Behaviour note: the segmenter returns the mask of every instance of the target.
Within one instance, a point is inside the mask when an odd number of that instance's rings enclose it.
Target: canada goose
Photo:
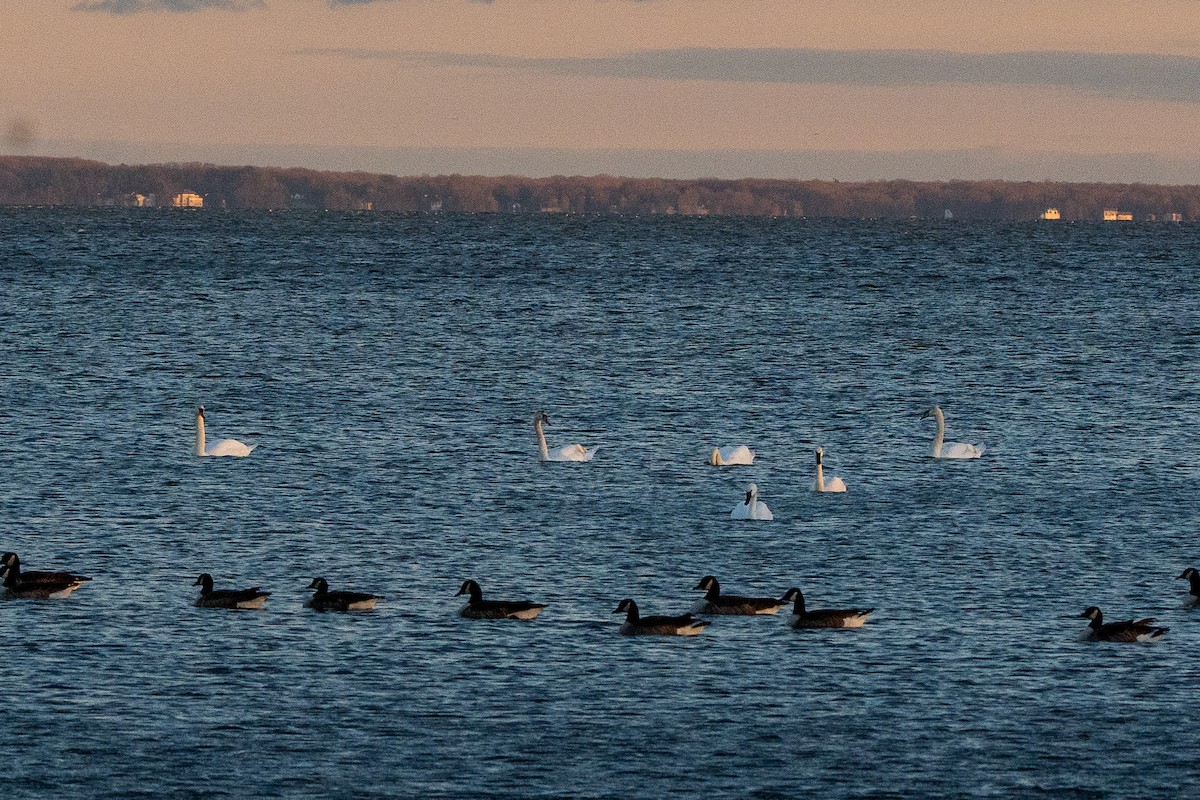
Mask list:
[[[193,585],[201,586],[201,594],[194,604],[198,607],[209,608],[240,609],[261,609],[269,596],[271,592],[265,592],[256,587],[239,590],[213,590],[213,577],[207,573],[202,573]]]
[[[715,615],[757,615],[776,614],[785,603],[783,599],[747,597],[732,595],[722,595],[719,583],[714,576],[709,575],[702,578],[693,589],[706,591],[705,598],[695,606],[695,613]]]
[[[1178,577],[1180,579],[1188,579],[1190,584],[1189,598],[1191,603],[1196,604],[1200,604],[1200,573],[1194,568],[1189,567],[1182,572]]]
[[[783,601],[794,600],[793,612],[787,623],[794,628],[861,628],[874,608],[840,609],[806,609],[804,596],[800,589],[793,587],[783,597]]]
[[[309,585],[308,589],[315,589],[314,595],[306,602],[307,606],[318,611],[364,611],[374,609],[380,596],[363,593],[347,591],[329,592],[328,583],[324,578],[318,577]]]
[[[455,596],[469,595],[468,603],[460,611],[461,616],[471,619],[510,619],[533,620],[547,605],[528,601],[514,601],[482,600],[482,591],[478,583],[473,580],[465,580]]]
[[[64,599],[90,578],[65,572],[39,572],[21,573],[19,560],[14,553],[7,553],[3,558],[3,562],[0,566],[0,579],[5,590],[4,597],[11,599]]]
[[[1104,623],[1101,610],[1094,606],[1087,609],[1078,616],[1090,619],[1088,639],[1094,641],[1127,642],[1156,642],[1170,629],[1153,625],[1154,619],[1150,618]]]
[[[0,571],[11,571],[15,577],[15,581],[23,586],[30,586],[38,584],[51,584],[56,585],[68,582],[82,583],[91,580],[91,578],[64,571],[26,571],[22,570],[19,556],[14,552],[9,552],[0,557]]]
[[[619,632],[624,635],[656,635],[691,636],[699,634],[708,623],[706,621],[697,619],[690,614],[671,616],[656,616],[640,617],[637,604],[631,599],[623,599],[613,613],[626,613],[626,619]]]

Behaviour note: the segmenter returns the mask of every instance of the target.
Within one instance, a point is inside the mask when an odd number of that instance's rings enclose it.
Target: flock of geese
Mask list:
[[[695,615],[774,615],[791,602],[792,612],[787,623],[794,628],[855,628],[863,626],[874,608],[830,609],[808,609],[801,589],[792,586],[780,598],[724,595],[716,578],[708,574],[693,588],[706,593],[690,614],[641,616],[637,603],[629,597],[621,601],[613,612],[626,614],[620,634],[691,636],[701,633],[709,622]],[[66,571],[23,571],[17,553],[9,552],[0,557],[0,575],[6,599],[63,599],[92,579]],[[465,580],[456,595],[468,597],[459,615],[469,619],[505,619],[534,620],[547,605],[531,601],[485,600],[480,585],[474,580]],[[1095,641],[1128,642],[1155,642],[1170,629],[1156,625],[1153,618],[1105,622],[1101,610],[1093,605],[1078,616],[1090,620],[1088,638]],[[213,576],[203,572],[193,584],[201,588],[195,607],[225,609],[262,609],[271,593],[256,587],[241,589],[215,589]],[[383,596],[353,591],[331,591],[325,578],[316,577],[308,587],[314,592],[304,605],[317,611],[372,611]],[[536,412],[533,423],[542,462],[591,462],[599,448],[573,444],[550,450],[543,428],[551,422],[544,411]],[[934,405],[921,416],[935,418],[936,432],[929,455],[938,459],[977,459],[985,452],[981,445],[944,441],[945,421],[942,409]],[[206,440],[204,406],[198,406],[196,414],[197,435],[196,455],[202,457],[249,457],[257,445],[248,445],[236,439]],[[774,519],[769,507],[758,498],[758,486],[752,483],[730,514],[732,519],[767,521]],[[716,467],[752,465],[756,456],[748,446],[714,447],[707,463]],[[823,464],[824,449],[816,448],[815,492],[821,493],[844,493],[848,487],[840,476],[825,479]],[[1189,580],[1191,605],[1200,605],[1200,572],[1189,566],[1177,578]]]

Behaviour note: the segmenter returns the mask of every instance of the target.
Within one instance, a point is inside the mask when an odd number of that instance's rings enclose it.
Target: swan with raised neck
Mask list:
[[[550,461],[559,462],[570,461],[583,462],[590,461],[598,448],[589,449],[579,444],[566,445],[553,451],[549,450],[543,430],[543,424],[550,424],[550,420],[544,411],[538,411],[534,418],[534,428],[538,439],[540,458],[543,462]]]
[[[205,415],[205,406],[199,405],[196,413],[197,429],[197,439],[196,454],[200,457],[228,456],[239,457],[248,456],[257,445],[247,445],[235,439],[226,439],[218,440],[210,444],[206,444]]]
[[[940,407],[935,405],[922,414],[922,419],[933,415],[937,427],[931,450],[932,457],[936,459],[964,459],[979,458],[983,453],[983,447],[978,445],[954,442],[944,443],[945,427],[944,414]]]
[[[823,447],[818,447],[815,452],[816,454],[816,473],[815,490],[819,493],[839,493],[848,491],[846,485],[842,479],[838,476],[833,477],[827,483],[824,477],[823,465],[822,461],[823,457]]]

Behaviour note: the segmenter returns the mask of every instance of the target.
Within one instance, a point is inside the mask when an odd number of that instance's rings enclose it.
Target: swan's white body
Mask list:
[[[824,477],[822,460],[823,456],[823,448],[818,447],[816,451],[816,470],[815,491],[819,493],[843,493],[847,491],[847,486],[841,478],[836,476],[826,481]]]
[[[734,447],[720,448],[714,448],[710,457],[709,464],[713,466],[723,466],[752,465],[756,454],[743,444]]]
[[[758,493],[758,488],[756,484],[752,484],[747,488],[745,500],[734,507],[731,512],[731,518],[737,520],[750,520],[769,521],[773,520],[773,515],[765,503],[757,499]]]
[[[543,430],[543,423],[550,423],[544,411],[539,411],[535,416],[534,425],[538,440],[541,461],[566,462],[586,462],[592,460],[597,448],[590,449],[578,444],[567,445],[551,451],[548,447]]]
[[[939,407],[935,406],[925,412],[924,416],[931,415],[935,418],[937,429],[931,450],[932,457],[936,459],[970,459],[979,458],[984,452],[983,446],[971,444],[954,442],[944,442],[945,427],[943,411]]]
[[[197,412],[197,456],[204,457],[230,456],[235,457],[247,457],[257,445],[249,446],[235,439],[224,439],[206,444],[206,438],[204,418],[204,407],[200,406]]]

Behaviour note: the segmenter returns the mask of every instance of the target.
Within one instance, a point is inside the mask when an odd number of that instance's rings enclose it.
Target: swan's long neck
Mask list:
[[[747,492],[747,504],[749,512],[748,516],[751,519],[758,519],[757,506],[757,489],[754,489]]]
[[[943,445],[945,428],[944,419],[944,415],[940,409],[934,408],[934,415],[937,427],[935,438],[933,444],[933,453],[934,457],[940,457]]]
[[[544,434],[541,418],[540,419],[535,420],[535,429],[538,439],[541,461],[549,461],[548,448]]]
[[[822,493],[825,489],[825,483],[823,473],[823,467],[820,455],[818,454],[816,464],[816,490]]]
[[[203,417],[202,415],[197,415],[197,456],[205,456],[205,427]]]

